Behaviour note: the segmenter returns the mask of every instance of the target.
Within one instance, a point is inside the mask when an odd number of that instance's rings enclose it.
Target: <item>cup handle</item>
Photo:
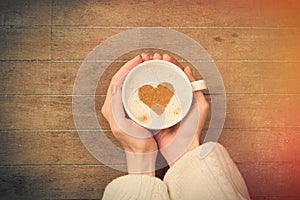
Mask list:
[[[192,90],[193,92],[196,91],[207,89],[207,88],[206,84],[204,80],[199,80],[191,82]]]

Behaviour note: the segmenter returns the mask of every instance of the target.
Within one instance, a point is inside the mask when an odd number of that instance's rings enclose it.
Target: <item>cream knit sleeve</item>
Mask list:
[[[127,175],[118,178],[109,183],[105,190],[103,197],[103,200],[168,200],[169,198],[166,185],[160,179],[146,175]]]
[[[177,161],[168,171],[165,176],[164,181],[167,185],[170,197],[173,200],[191,200],[195,199],[200,200],[237,200],[250,199],[246,185],[238,169],[223,146],[217,143],[208,142],[189,152]],[[205,158],[200,158],[200,151],[206,145],[214,145],[213,149]]]

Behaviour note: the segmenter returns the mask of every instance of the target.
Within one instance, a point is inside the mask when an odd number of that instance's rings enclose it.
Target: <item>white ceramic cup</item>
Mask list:
[[[122,89],[122,100],[124,108],[130,118],[143,127],[154,130],[168,128],[180,122],[186,115],[191,107],[193,96],[193,91],[206,89],[206,85],[203,79],[191,83],[185,73],[176,65],[170,62],[162,60],[151,60],[149,61],[145,61],[134,68],[129,72],[124,81]],[[160,116],[156,113],[139,99],[138,94],[138,89],[145,85],[150,85],[155,88],[162,83],[168,83],[172,85],[174,94],[168,105],[165,107],[164,111]]]

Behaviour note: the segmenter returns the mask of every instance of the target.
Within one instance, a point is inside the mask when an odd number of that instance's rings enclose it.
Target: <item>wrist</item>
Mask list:
[[[177,144],[177,146],[175,143],[166,148],[162,150],[161,149],[162,154],[170,167],[174,165],[177,161],[187,153],[191,151],[200,146],[200,141],[198,137],[194,137],[193,141],[188,145]]]
[[[127,164],[128,174],[135,174],[144,175],[155,176],[155,165],[156,163],[157,151],[150,152],[146,153],[138,153],[126,151],[125,154],[126,154]]]
[[[195,137],[192,143],[187,150],[186,153],[193,150],[198,147],[200,146],[200,138],[199,137]]]

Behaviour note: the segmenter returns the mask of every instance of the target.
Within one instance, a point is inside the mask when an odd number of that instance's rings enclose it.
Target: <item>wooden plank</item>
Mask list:
[[[28,29],[0,28],[0,47],[1,60],[50,60],[50,53],[51,46],[50,42],[51,38],[51,32],[50,28],[44,29],[46,28],[40,29],[39,28],[33,29]]]
[[[57,129],[65,127],[66,129],[70,128],[74,128],[72,113],[72,102],[70,97],[65,97],[33,96],[2,96],[0,99],[1,110],[0,125],[1,129]],[[57,126],[57,123],[61,125]]]
[[[21,129],[66,130],[75,129],[72,111],[72,96],[0,96],[0,108],[1,112],[0,123],[1,130]],[[284,95],[244,94],[238,95],[227,95],[227,114],[225,124],[225,128],[265,128],[276,127],[280,128],[285,127],[296,127],[300,125],[299,107],[300,95]],[[102,116],[100,112],[105,96],[95,96],[95,110],[100,124],[103,129],[108,129],[109,127],[106,121]],[[95,126],[86,121],[82,129],[96,129],[99,125]],[[92,104],[85,113],[79,113],[82,115],[90,115],[94,109]],[[78,99],[82,104],[86,104],[86,97],[82,97],[82,99]],[[218,94],[214,97],[218,102]],[[210,118],[208,116],[207,128]],[[215,129],[220,127],[211,127]],[[90,96],[89,99],[94,97]]]
[[[2,199],[101,199],[105,186],[115,178],[125,174],[123,173],[104,166],[51,166],[39,167],[31,166],[20,167],[0,167],[0,182],[1,186],[0,195]]]
[[[272,94],[281,93],[287,94],[300,93],[300,85],[295,83],[299,80],[300,75],[299,64],[298,62],[292,63],[283,63],[269,62],[265,63],[255,62],[217,62],[216,64],[223,79],[225,88],[227,94],[253,94],[257,93],[262,94]],[[106,69],[99,82],[97,89],[96,94],[105,94],[109,85],[111,79],[116,72],[125,62],[118,62],[112,64]],[[212,84],[212,88],[209,88],[210,92],[217,93],[221,93],[220,88],[220,83],[214,83],[213,78],[217,75],[213,74],[208,81]],[[61,86],[57,91],[64,91],[65,85],[58,80],[50,82],[55,82]],[[75,67],[70,66],[67,70],[70,73]],[[197,79],[200,79],[201,76],[194,70]],[[59,63],[60,66],[67,66],[67,64]],[[185,66],[190,64],[183,62],[181,63]],[[62,67],[57,67],[58,69],[62,69]],[[203,66],[206,62],[201,63]]]
[[[284,102],[291,102],[293,99],[287,99],[287,96],[279,95],[280,96],[274,95],[239,95],[231,96],[227,95],[227,108],[225,126],[227,128],[241,128],[276,127],[283,127],[286,125],[286,121],[285,121],[287,114]]]
[[[300,106],[299,101],[300,103],[300,98],[298,96],[294,96],[293,100],[292,98],[293,104],[292,102],[285,105],[287,110],[288,114],[287,114],[286,127],[298,126],[299,128],[300,120],[300,114],[299,109],[300,111]]]
[[[77,131],[2,131],[0,134],[0,161],[1,165],[62,165],[75,164],[77,165],[102,164],[97,160],[86,150],[79,137]],[[300,157],[294,152],[300,152],[299,141],[300,128],[271,128],[269,129],[224,129],[219,141],[228,151],[232,158],[237,163],[257,163],[268,162],[281,163],[285,162],[296,163],[300,163]],[[105,131],[107,138],[117,145],[117,141],[110,131]],[[103,149],[111,149],[109,146],[99,143]],[[122,164],[121,160],[117,162],[112,160],[109,164]]]
[[[49,63],[25,62],[0,62],[0,94],[72,94],[75,78],[81,64],[81,62],[67,62],[51,63],[51,68]],[[216,64],[222,76],[227,94],[228,93],[262,93],[267,94],[286,93],[291,94],[300,92],[300,87],[297,83],[300,75],[299,64],[298,62],[293,63],[266,63],[248,62],[236,63],[218,62]],[[114,74],[125,62],[116,62],[109,66],[105,71],[97,87],[96,94],[106,94],[106,91],[111,79]],[[218,91],[216,88],[214,91]],[[185,65],[189,64],[183,63]]]
[[[20,1],[22,0],[14,1],[6,0],[2,0],[0,3],[0,25],[3,26],[21,26],[44,25],[51,25],[51,0],[36,1],[34,0]]]
[[[242,174],[248,187],[250,195],[255,197],[257,196],[261,197],[262,196],[268,197],[271,196],[283,197],[282,200],[286,197],[300,197],[299,185],[300,183],[300,169],[299,164],[289,163],[245,163],[243,164],[238,164],[238,167]]]
[[[268,60],[272,59],[279,60],[297,60],[300,51],[299,46],[299,32],[292,30],[287,31],[279,30],[265,30],[231,29],[180,29],[179,31],[191,37],[202,45],[215,60],[245,60],[253,60],[259,59]],[[50,29],[0,29],[1,60],[27,60],[38,59],[45,60],[50,59]],[[69,29],[59,28],[53,30],[53,36],[52,40],[53,44],[52,49],[53,59],[71,60],[75,59],[84,59],[90,51],[102,41],[111,36],[125,30],[123,29],[85,29],[75,28]]]
[[[232,0],[224,2],[222,1],[181,1],[177,0],[172,3],[160,0],[152,2],[133,0],[124,2],[118,1],[97,1],[93,0],[83,1],[55,0],[53,4],[53,24],[58,25],[65,25],[104,26],[135,26],[133,27],[142,26],[211,26],[215,27],[222,26],[246,26],[281,27],[294,26],[300,23],[298,17],[299,4],[297,0],[287,1],[289,2],[279,1],[261,1],[257,0],[251,1],[244,1]]]
[[[300,39],[299,30],[268,30],[246,29],[231,29],[227,30],[219,29],[211,29],[207,30],[197,29],[179,29],[177,30],[191,37],[206,49],[213,59],[218,60],[225,60],[229,59],[238,60],[296,60],[299,58],[300,46]]]
[[[268,62],[264,63],[256,62],[217,62],[216,64],[222,76],[227,94],[237,93],[250,94],[300,94],[300,62],[294,62],[283,63],[277,62]],[[55,62],[51,63],[33,62],[0,62],[0,94],[51,94],[68,95],[72,94],[77,73],[81,65],[81,62]],[[112,77],[115,73],[125,62],[113,62],[104,72],[97,86],[96,95],[105,94]],[[219,93],[219,90],[210,91],[210,92]],[[210,80],[211,84],[218,84]],[[185,66],[189,64],[181,62]],[[197,74],[196,77],[201,78]]]
[[[51,63],[27,62],[0,62],[0,94],[50,94],[50,89],[49,85],[50,83],[49,72]]]
[[[91,156],[87,151],[81,142],[78,135],[76,131],[70,132],[0,132],[1,142],[1,152],[0,150],[1,158],[0,165],[18,165],[23,164],[27,165],[48,164],[102,164]]]
[[[94,29],[96,28],[83,29],[74,27],[72,28],[59,28],[53,29],[52,36],[52,42],[53,44],[51,53],[53,59],[72,60],[81,60],[85,59],[90,52],[99,44],[103,41],[111,36],[117,34],[125,29]]]
[[[297,111],[299,108],[299,95],[268,95],[264,94],[260,95],[256,94],[242,94],[238,95],[227,95],[227,105],[226,118],[224,128],[256,128],[279,127],[295,127],[299,126],[299,121],[300,117]]]
[[[254,93],[269,94],[283,93],[285,94],[300,93],[300,86],[296,83],[299,79],[300,73],[299,69],[300,65],[299,63],[282,63],[270,62],[264,63],[255,62],[251,63],[216,63],[224,82],[226,93],[249,93],[256,94]]]
[[[0,161],[1,165],[47,165],[67,165],[71,164],[80,165],[88,165],[103,164],[95,158],[89,153],[80,139],[77,131],[39,131],[35,132],[29,131],[7,131],[0,133],[1,142],[0,153]],[[109,130],[104,133],[110,141],[111,140],[117,147],[121,148],[117,141]],[[104,164],[127,164],[120,161],[112,161],[111,162],[107,162]],[[106,150],[111,148],[102,144],[98,144]]]
[[[226,92],[230,94],[235,93],[252,94],[256,93],[263,94],[300,94],[300,85],[296,83],[300,77],[300,62],[289,62],[285,63],[271,62],[218,62],[216,64],[223,79]],[[35,62],[0,62],[0,94],[53,94],[68,95],[72,94],[77,73],[81,65],[81,62],[55,62],[51,63]],[[101,78],[97,87],[96,94],[99,95],[106,94],[107,89],[111,79],[115,73],[125,62],[118,61],[111,64],[105,71]],[[211,92],[218,93],[218,85],[216,82],[210,90]],[[181,62],[185,66],[189,64]],[[215,83],[212,79],[210,82]],[[197,75],[198,79],[201,76]]]
[[[234,161],[238,163],[252,163],[275,162],[282,163],[286,162],[295,163],[295,164],[300,162],[300,157],[295,153],[300,151],[299,143],[300,141],[300,128],[268,128],[266,129],[223,129],[219,142],[226,148]]]
[[[300,46],[300,35],[298,30],[275,30],[245,29],[229,29],[217,28],[213,29],[193,28],[183,28],[179,29],[174,29],[189,36],[204,47],[214,60],[296,60],[299,58]],[[121,29],[117,28],[113,29],[97,28],[92,28],[84,29],[75,27],[73,28],[57,28],[53,30],[53,44],[52,53],[53,59],[66,59],[68,60],[85,59],[89,52],[90,52],[99,44],[104,40],[127,29]],[[108,60],[116,58],[108,57],[103,58],[97,58]]]
[[[51,67],[50,72],[51,70],[50,77],[50,82],[51,94],[71,94],[73,93],[73,89],[76,77],[82,63],[83,62],[64,62],[60,63],[51,63]]]
[[[299,67],[296,66],[294,67],[295,71],[293,70],[287,70],[288,74],[288,78],[289,82],[287,86],[290,89],[295,91],[299,91],[300,87],[299,81],[300,79],[300,71]]]

